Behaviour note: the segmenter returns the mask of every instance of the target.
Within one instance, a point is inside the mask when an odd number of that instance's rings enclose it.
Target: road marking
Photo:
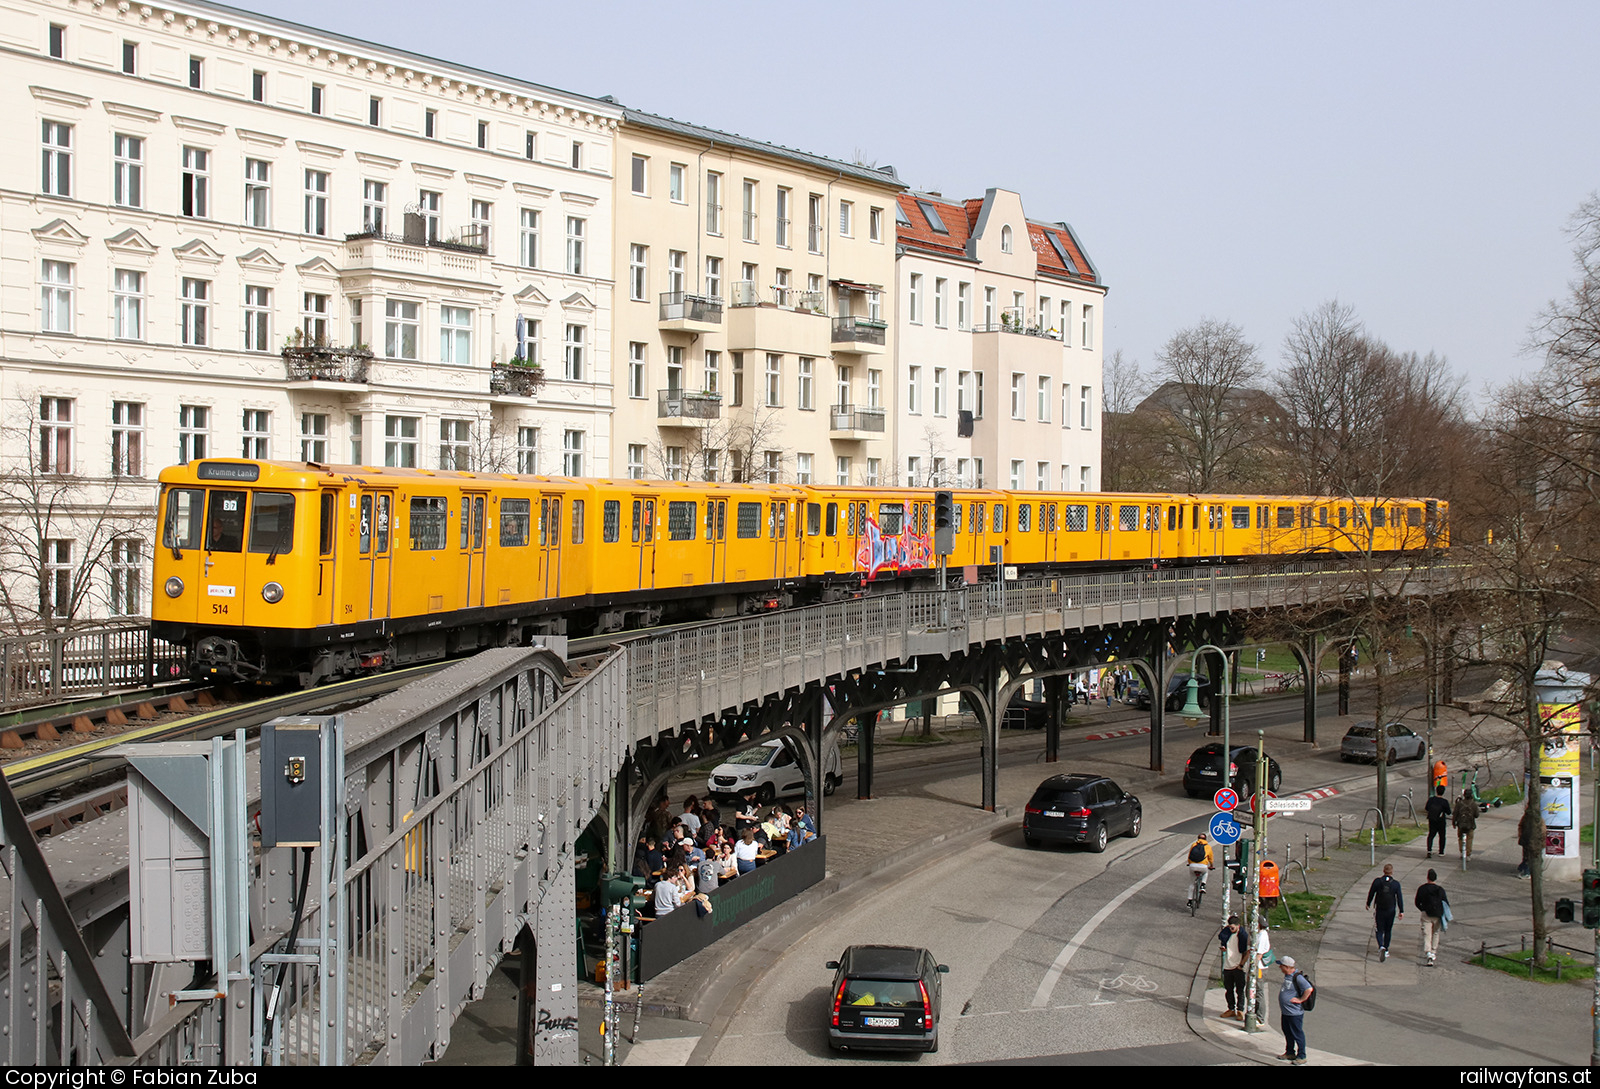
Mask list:
[[[1096,734],[1086,735],[1084,741],[1095,741],[1148,734],[1151,729],[1147,726],[1141,728],[1129,729]]]
[[[1031,1005],[1037,1007],[1048,1005],[1052,993],[1067,965],[1080,947],[1105,919],[1130,898],[1164,874],[1186,863],[1187,855],[1180,851],[1175,857],[1112,899],[1090,918],[1064,947],[1044,976]]]

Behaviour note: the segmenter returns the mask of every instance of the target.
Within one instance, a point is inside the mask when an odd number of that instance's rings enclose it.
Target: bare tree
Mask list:
[[[1194,327],[1176,332],[1157,354],[1158,376],[1165,380],[1164,396],[1169,406],[1165,414],[1165,431],[1185,490],[1209,492],[1229,483],[1229,463],[1260,437],[1259,422],[1251,412],[1242,410],[1241,398],[1264,371],[1256,346],[1246,340],[1242,329],[1228,322],[1207,318]]]
[[[1102,416],[1101,487],[1108,491],[1139,491],[1152,489],[1157,483],[1152,474],[1151,443],[1159,441],[1145,421],[1135,414],[1135,409],[1146,392],[1147,382],[1137,361],[1127,360],[1119,348],[1104,362],[1102,384]]]

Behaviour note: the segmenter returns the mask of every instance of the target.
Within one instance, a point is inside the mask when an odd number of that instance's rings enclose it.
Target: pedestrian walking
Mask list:
[[[1296,960],[1291,956],[1283,956],[1277,961],[1285,981],[1279,992],[1280,1019],[1286,1042],[1286,1051],[1280,1058],[1289,1061],[1294,1065],[1303,1065],[1307,1062],[1304,1026],[1305,1003],[1310,1001],[1315,989],[1309,978],[1297,969]]]
[[[1414,897],[1414,904],[1422,914],[1421,924],[1424,965],[1431,967],[1435,965],[1438,945],[1447,919],[1448,907],[1448,897],[1446,891],[1437,882],[1437,873],[1432,869],[1428,869],[1426,882],[1419,887]]]
[[[1218,941],[1222,952],[1223,966],[1222,974],[1227,1010],[1221,1017],[1225,1019],[1244,1020],[1246,974],[1245,961],[1248,950],[1248,937],[1242,932],[1238,916],[1230,915],[1226,924],[1218,934]]]
[[[1532,859],[1537,850],[1542,849],[1543,843],[1543,823],[1538,813],[1525,810],[1518,826],[1518,842],[1522,850],[1522,858],[1516,872],[1520,878],[1529,878]]]
[[[1434,795],[1428,798],[1425,807],[1428,824],[1427,857],[1432,859],[1434,838],[1438,836],[1439,854],[1444,855],[1446,840],[1446,823],[1451,815],[1451,805],[1445,797],[1446,787],[1442,784],[1435,787]]]
[[[1387,960],[1393,927],[1397,914],[1403,920],[1403,889],[1394,877],[1392,864],[1386,864],[1380,877],[1372,881],[1367,899],[1367,908],[1374,911],[1376,939],[1380,954],[1380,963]]]
[[[1456,829],[1458,840],[1458,850],[1463,857],[1470,860],[1472,853],[1473,837],[1480,812],[1479,804],[1469,788],[1463,791],[1460,797],[1452,808],[1452,823]]]

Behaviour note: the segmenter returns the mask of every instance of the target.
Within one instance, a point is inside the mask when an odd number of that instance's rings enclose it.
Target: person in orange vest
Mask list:
[[[1260,877],[1259,894],[1263,916],[1280,898],[1279,867],[1269,859],[1261,861],[1260,868]]]

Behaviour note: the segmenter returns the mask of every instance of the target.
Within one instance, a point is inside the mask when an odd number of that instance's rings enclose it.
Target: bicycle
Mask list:
[[[1191,868],[1191,883],[1188,902],[1192,917],[1197,914],[1205,890],[1204,877],[1208,870]]]

